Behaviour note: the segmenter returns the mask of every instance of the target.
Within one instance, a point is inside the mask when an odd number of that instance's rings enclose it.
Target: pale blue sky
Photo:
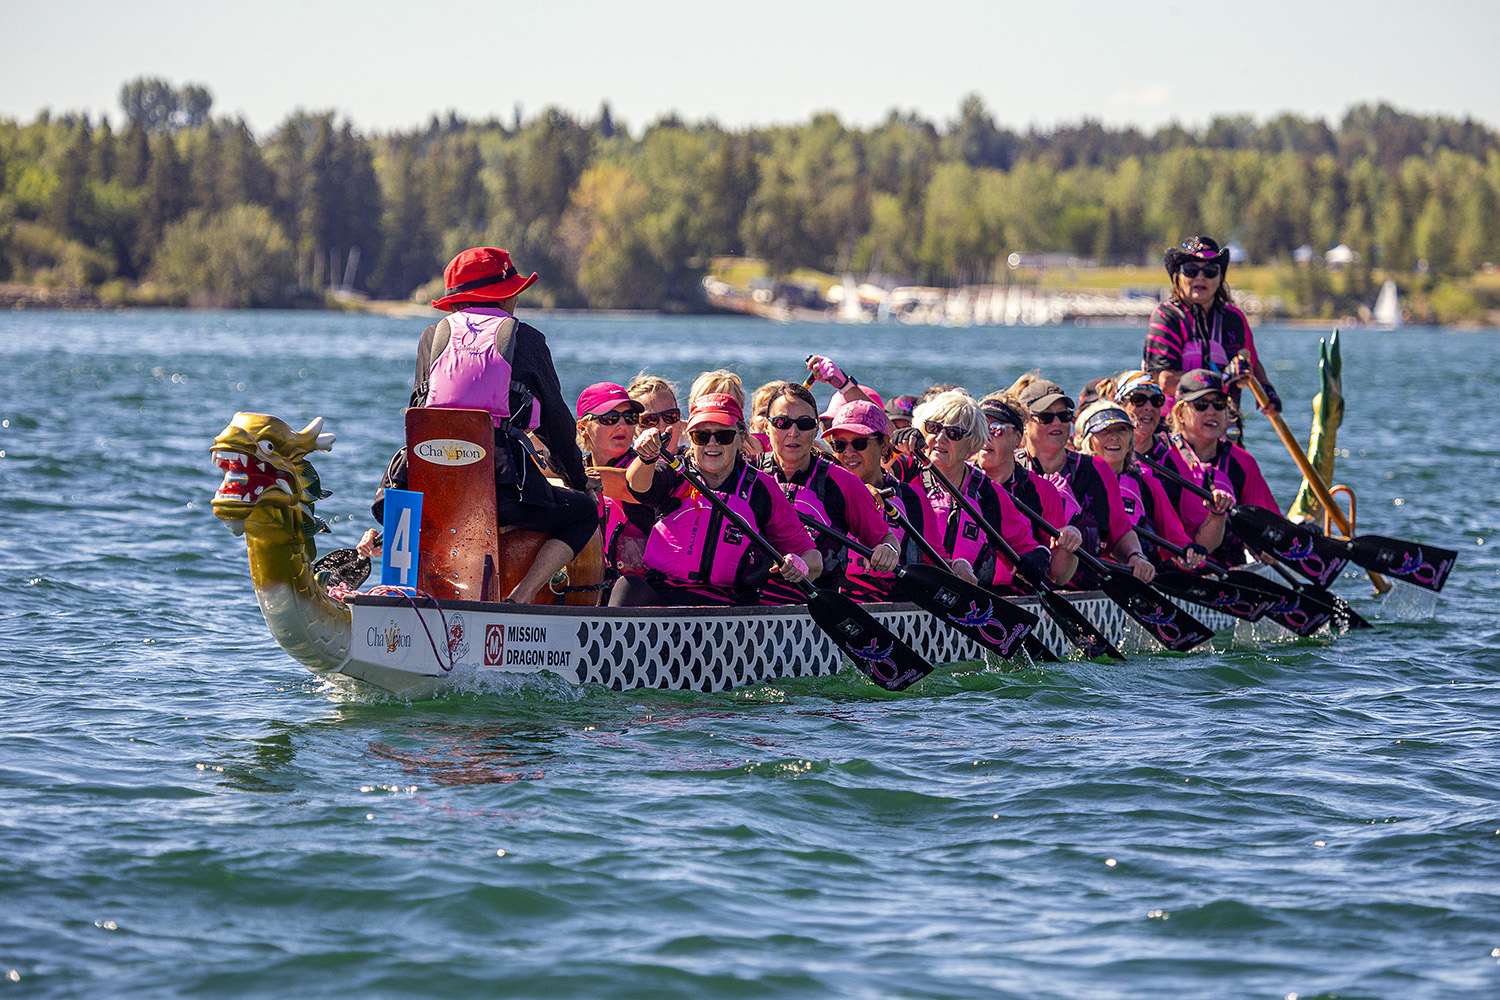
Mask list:
[[[1500,127],[1500,4],[1493,0],[1219,3],[1172,0],[841,2],[766,0],[748,3],[543,1],[528,3],[275,0],[234,4],[153,0],[91,2],[0,0],[0,116],[30,121],[40,109],[108,112],[118,126],[121,83],[142,74],[207,85],[217,114],[240,112],[263,135],[295,108],[340,111],[364,131],[404,129],[451,108],[468,117],[510,117],[517,101],[527,116],[551,104],[591,118],[606,98],[619,118],[636,129],[669,111],[732,126],[802,121],[818,110],[833,110],[852,125],[879,122],[893,106],[942,122],[953,118],[963,95],[977,91],[1001,123],[1017,128],[1094,118],[1152,128],[1172,120],[1199,125],[1218,113],[1247,112],[1262,120],[1285,110],[1326,118],[1334,125],[1351,104],[1384,100],[1411,111],[1473,116]]]

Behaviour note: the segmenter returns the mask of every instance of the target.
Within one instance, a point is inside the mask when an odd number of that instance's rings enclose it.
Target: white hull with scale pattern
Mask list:
[[[718,691],[786,679],[828,676],[851,664],[801,606],[729,608],[618,608],[536,607],[453,601],[434,607],[430,601],[394,596],[350,595],[353,638],[347,658],[331,670],[408,698],[423,698],[483,675],[552,675],[570,684],[597,684],[618,690],[637,688]],[[910,603],[864,605],[879,621],[936,665],[1000,663],[977,644]],[[1066,596],[1125,653],[1158,651],[1161,647],[1115,604],[1097,591]],[[1252,625],[1213,610],[1190,605],[1193,614],[1225,639],[1262,641],[1293,636],[1268,620]],[[1035,633],[1055,652],[1066,655],[1071,647],[1045,613]],[[1034,599],[1015,598],[1016,603],[1039,612]]]

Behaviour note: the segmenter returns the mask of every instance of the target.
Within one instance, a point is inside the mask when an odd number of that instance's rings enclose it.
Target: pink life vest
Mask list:
[[[703,584],[720,587],[734,587],[745,583],[740,579],[747,558],[758,552],[745,534],[684,482],[685,495],[678,509],[659,520],[652,528],[646,543],[643,564],[647,569],[662,573],[670,582],[681,585]],[[740,479],[719,493],[727,506],[754,526],[757,521],[749,500],[758,472],[742,464]]]
[[[491,412],[495,426],[522,432],[535,428],[540,422],[540,401],[531,398],[530,409],[523,424],[511,424],[513,334],[517,324],[513,317],[499,309],[453,311],[446,319],[450,337],[430,367],[426,406],[480,409]]]

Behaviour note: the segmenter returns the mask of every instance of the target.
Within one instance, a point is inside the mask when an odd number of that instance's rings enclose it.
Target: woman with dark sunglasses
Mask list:
[[[822,574],[821,556],[790,503],[771,477],[747,463],[741,449],[746,429],[741,401],[729,394],[708,392],[695,397],[686,426],[689,442],[683,459],[695,468],[703,482],[771,542],[784,558],[775,565],[731,522],[700,497],[683,477],[660,459],[660,430],[643,430],[635,441],[636,457],[626,469],[626,483],[637,501],[652,508],[657,516],[644,549],[645,578],[626,576],[617,581],[609,599],[612,606],[751,605],[763,603],[761,593],[773,573],[793,584]]]
[[[1063,497],[1052,483],[1040,476],[1034,475],[1016,459],[1026,421],[1021,408],[998,394],[981,400],[981,408],[988,425],[988,437],[972,461],[988,478],[998,484],[1014,499],[1039,512],[1059,533],[1055,538],[1034,524],[1033,535],[1039,543],[1052,550],[1048,578],[1060,587],[1070,581],[1077,567],[1076,550],[1082,542],[1082,534],[1069,522],[1078,512],[1076,506],[1070,511]]]
[[[1157,478],[1135,459],[1133,421],[1124,408],[1107,400],[1100,400],[1087,408],[1080,416],[1080,451],[1103,459],[1117,475],[1123,504],[1132,524],[1143,524],[1155,534],[1188,551],[1186,558],[1170,557],[1150,543],[1141,540],[1143,553],[1158,567],[1165,566],[1169,558],[1185,569],[1195,569],[1207,554],[1221,544],[1225,523],[1225,514],[1233,502],[1233,497],[1219,490],[1209,517],[1200,523],[1190,537],[1174,504]]]
[[[830,427],[825,437],[834,455],[834,460],[874,493],[884,490],[893,490],[891,501],[914,528],[935,548],[941,548],[941,536],[932,510],[924,495],[908,483],[901,482],[884,471],[883,460],[890,441],[890,422],[883,408],[868,400],[855,400],[838,405],[830,414]],[[870,602],[892,600],[895,577],[891,571],[877,569],[862,557],[851,552],[848,558],[846,591],[856,600]],[[922,563],[923,555],[917,541],[907,535],[898,522],[888,518],[892,537],[900,551],[900,563]]]
[[[1182,475],[1200,484],[1210,477],[1214,488],[1227,494],[1236,503],[1257,506],[1280,513],[1280,508],[1255,459],[1243,447],[1225,440],[1231,404],[1221,376],[1211,371],[1202,368],[1185,373],[1179,381],[1177,401],[1172,409],[1168,461]],[[1163,483],[1168,495],[1173,497],[1186,528],[1193,534],[1207,514],[1203,502],[1174,484]],[[1248,556],[1242,542],[1226,527],[1223,543],[1213,550],[1214,561],[1227,565],[1242,565]]]
[[[1034,538],[1030,522],[1020,513],[1004,490],[968,462],[986,438],[988,425],[977,402],[963,390],[950,390],[920,404],[913,411],[913,426],[923,431],[925,456],[939,473],[972,500],[987,523],[997,530],[1022,559],[1021,573],[1030,579],[1041,579],[1049,570],[1049,553]],[[1018,568],[995,549],[988,536],[931,471],[923,469],[918,480],[931,505],[943,535],[939,548],[950,561],[955,574],[969,581],[1009,591]]]
[[[641,404],[643,408],[638,420],[638,426],[643,429],[670,432],[669,449],[675,453],[681,451],[684,425],[674,385],[666,379],[643,372],[631,381],[626,390],[630,398]]]
[[[622,470],[629,465],[635,454],[631,447],[644,405],[631,398],[624,387],[612,382],[600,382],[586,387],[576,401],[577,441],[593,479],[598,483],[605,469]],[[649,510],[623,499],[623,494],[606,481],[599,489],[597,500],[606,562],[620,573],[639,573],[644,542],[653,520]]]
[[[814,449],[820,427],[816,402],[810,391],[800,383],[782,382],[769,389],[768,430],[771,451],[752,460],[775,480],[798,511],[876,550],[869,561],[870,568],[883,573],[893,570],[899,559],[899,537],[893,534],[876,502],[862,482],[842,466]],[[822,556],[824,573],[814,581],[820,586],[844,588],[847,584],[848,549],[826,536],[817,533],[815,540]],[[792,589],[773,581],[766,588],[770,603],[788,603],[802,598]]]
[[[1267,388],[1274,411],[1281,412],[1280,399],[1267,384],[1266,374],[1256,352],[1250,324],[1244,313],[1236,307],[1226,281],[1230,253],[1207,236],[1194,236],[1165,251],[1164,264],[1171,282],[1171,298],[1152,312],[1144,345],[1142,369],[1153,377],[1166,396],[1175,396],[1177,383],[1183,372],[1200,368],[1222,373],[1242,350],[1248,350],[1252,373]],[[1230,394],[1238,404],[1239,387],[1233,387]]]
[[[1250,320],[1235,305],[1235,299],[1229,290],[1229,251],[1205,235],[1196,235],[1169,249],[1162,260],[1172,284],[1172,298],[1157,306],[1146,329],[1146,344],[1142,352],[1142,366],[1168,397],[1178,394],[1178,380],[1187,370],[1204,369],[1223,373],[1241,351],[1249,351],[1251,371],[1266,386],[1266,370],[1256,352],[1256,339],[1250,329]],[[1281,400],[1274,388],[1268,388],[1272,409],[1281,413]],[[1239,403],[1239,387],[1233,387],[1229,394]]]
[[[1101,393],[1107,385],[1111,389],[1103,398],[1112,397],[1115,404],[1123,408],[1131,419],[1133,427],[1133,452],[1160,461],[1164,460],[1167,450],[1167,423],[1163,411],[1166,400],[1165,394],[1150,375],[1142,371],[1134,370],[1124,372],[1101,384]]]
[[[1103,461],[1069,448],[1075,415],[1071,398],[1054,382],[1028,375],[1019,380],[1011,389],[1027,417],[1020,458],[1029,471],[1050,481],[1067,500],[1070,496],[1081,512],[1071,521],[1083,535],[1082,548],[1092,554],[1128,564],[1137,578],[1149,584],[1155,569],[1142,552],[1140,543],[1125,511],[1114,472]],[[1085,590],[1098,585],[1098,574],[1088,567],[1080,567],[1071,584]]]

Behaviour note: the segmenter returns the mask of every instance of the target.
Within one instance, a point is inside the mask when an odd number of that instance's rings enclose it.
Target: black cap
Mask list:
[[[1194,369],[1181,376],[1178,384],[1176,398],[1180,401],[1190,401],[1211,394],[1227,395],[1222,378],[1219,374],[1205,369]]]

